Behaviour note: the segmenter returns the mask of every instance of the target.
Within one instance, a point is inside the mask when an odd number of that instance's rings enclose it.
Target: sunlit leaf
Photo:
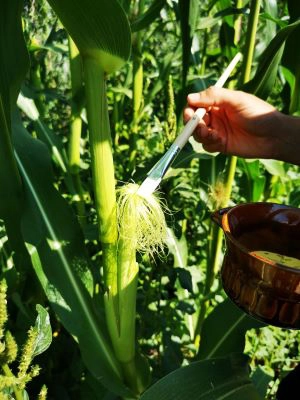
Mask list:
[[[51,344],[52,340],[52,330],[51,328],[49,315],[47,311],[41,305],[37,305],[36,307],[37,313],[38,311],[38,316],[35,323],[35,327],[37,330],[38,334],[35,342],[35,346],[33,355],[34,357],[46,351]]]
[[[284,167],[283,162],[276,160],[271,160],[261,159],[260,161],[271,175],[283,177],[286,175]]]
[[[90,57],[97,60],[105,72],[112,72],[120,68],[129,57],[131,46],[131,39],[129,23],[125,13],[117,0],[47,0],[56,13],[79,49],[83,57]]]
[[[300,20],[285,27],[278,31],[278,32],[264,52],[260,58],[258,67],[254,77],[251,81],[247,82],[243,87],[243,89],[256,95],[262,98],[266,99],[273,89],[275,80],[277,74],[278,66],[282,56],[285,42],[290,35],[300,26]]]

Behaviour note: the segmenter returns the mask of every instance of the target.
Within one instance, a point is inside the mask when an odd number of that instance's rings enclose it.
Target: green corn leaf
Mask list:
[[[192,39],[196,28],[196,24],[198,21],[199,12],[200,8],[198,0],[179,0],[179,13],[181,28],[182,52],[182,87],[185,88],[186,84],[187,75],[189,66],[189,62],[191,51]]]
[[[239,159],[238,161],[241,168],[245,173],[245,177],[248,181],[246,185],[242,185],[242,193],[245,189],[245,196],[248,201],[259,201],[263,193],[266,183],[266,178],[261,172],[261,168],[260,164],[258,160],[249,160]]]
[[[0,200],[0,218],[4,220],[7,233],[11,247],[15,254],[14,259],[16,267],[22,272],[30,266],[30,261],[24,245],[20,229],[20,218],[22,210],[23,197],[21,179],[17,167],[13,152],[11,141],[11,111],[15,103],[29,64],[28,56],[23,36],[21,22],[22,0],[3,0],[0,4],[0,58],[1,62],[0,75]]]
[[[166,0],[154,0],[151,4],[150,6],[145,13],[140,16],[131,24],[131,28],[132,32],[135,32],[149,27],[149,26],[155,19],[159,17],[160,13],[160,12],[165,5],[166,4]]]
[[[52,132],[44,123],[40,117],[39,112],[33,100],[27,97],[20,93],[18,99],[17,104],[20,109],[32,120],[36,130],[39,138],[47,145],[54,161],[61,169],[65,173],[67,172],[67,168],[68,162],[66,154],[64,148],[63,144],[59,137]]]
[[[253,79],[245,84],[242,88],[244,90],[254,94],[262,98],[266,99],[271,92],[272,91],[277,73],[279,63],[282,57],[285,42],[289,36],[293,34],[297,29],[300,25],[300,20],[299,20],[279,30],[277,34],[270,43],[260,58],[259,64],[255,75]]]
[[[294,50],[298,47],[300,36],[300,25],[295,31],[287,40],[286,46],[284,51],[283,60],[282,64],[293,74],[294,78],[294,83],[291,89],[291,100],[289,110],[290,113],[293,114],[297,112],[299,116],[300,108],[300,56],[299,52]],[[297,21],[300,17],[300,3],[291,0],[287,2],[290,15],[291,21]]]
[[[52,341],[52,330],[51,328],[49,315],[47,311],[41,305],[37,305],[36,308],[38,315],[35,323],[35,327],[37,330],[38,334],[36,340],[33,356],[34,357],[42,353],[47,350],[50,345]]]
[[[132,2],[132,0],[119,0],[119,2],[126,13],[127,14],[128,14],[130,10],[130,6]]]
[[[240,354],[235,354],[228,358],[222,358],[195,362],[185,367],[178,369],[164,377],[147,390],[141,397],[141,400],[213,400],[262,400],[251,381],[249,377],[247,358]]]
[[[270,19],[266,21],[266,40],[270,41],[276,34],[276,22],[274,22],[278,16],[278,12],[277,1],[275,0],[269,0],[265,2],[264,3],[264,7],[265,11],[270,17]]]
[[[263,398],[266,398],[268,387],[270,383],[274,378],[273,373],[272,375],[268,369],[269,368],[263,368],[259,365],[254,371],[254,372],[251,377],[252,380],[257,390]]]
[[[260,162],[260,163],[264,165],[265,168],[271,175],[278,176],[282,178],[284,178],[286,175],[283,162],[276,160],[261,159]]]
[[[93,282],[89,268],[89,260],[84,247],[84,239],[79,225],[67,203],[54,188],[50,156],[45,145],[37,139],[33,139],[26,131],[18,117],[14,117],[13,133],[14,145],[19,168],[24,182],[25,194],[25,206],[22,222],[23,236],[29,247],[34,267],[37,275],[53,308],[66,328],[78,343],[86,366],[101,383],[110,390],[122,395],[128,394],[128,390],[123,384],[119,365],[112,352],[110,343],[108,339],[104,317],[95,313],[94,306],[92,300]]]
[[[128,20],[124,11],[117,0],[47,0],[56,13],[76,44],[83,57],[90,57],[97,60],[99,64],[105,72],[110,73],[120,68],[129,58],[131,46],[131,34]]]
[[[223,303],[219,304],[206,319],[203,325],[200,348],[198,355],[199,358],[204,359],[208,359],[216,357],[221,357],[236,352],[243,352],[245,344],[245,332],[250,329],[266,326],[262,323],[249,316],[232,303],[228,298]]]
[[[25,76],[29,63],[28,56],[22,32],[21,21],[22,0],[1,1],[0,8],[0,58],[1,62],[0,75],[0,196],[1,200],[0,207],[0,218],[6,219],[7,218],[11,219],[15,212],[20,208],[22,191],[20,178],[13,155],[11,143],[11,110],[16,101],[21,84]]]
[[[23,4],[23,0],[2,0],[0,4],[0,58],[1,62],[0,75],[0,93],[5,111],[8,124],[10,127],[10,113],[11,109],[15,104],[22,83],[25,77],[29,64],[29,60],[27,51],[23,36],[21,21],[21,13]]]

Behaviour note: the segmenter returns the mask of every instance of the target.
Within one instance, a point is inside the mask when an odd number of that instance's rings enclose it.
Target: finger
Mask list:
[[[195,111],[195,109],[188,107],[184,109],[183,116],[184,123],[187,123],[192,116],[194,115]]]
[[[184,109],[183,114],[183,119],[184,123],[186,123],[191,119],[195,112],[195,109],[191,108],[192,107],[188,107]],[[210,125],[211,121],[211,117],[209,112],[204,115],[203,120],[204,121],[206,125]]]
[[[203,146],[204,150],[205,150],[212,153],[215,152],[220,152],[224,153],[225,149],[224,140],[223,142],[222,138],[217,138],[219,139],[213,142],[207,143],[203,143]]]
[[[207,89],[198,93],[192,93],[187,96],[187,102],[190,107],[202,107],[207,108],[213,106],[222,106],[225,104],[233,104],[237,103],[238,99],[237,93],[242,93],[240,92],[234,91],[227,89],[212,86]]]
[[[194,132],[194,138],[196,141],[201,143],[204,140],[209,136],[209,128],[204,124],[206,123],[201,122],[197,127],[195,131]]]

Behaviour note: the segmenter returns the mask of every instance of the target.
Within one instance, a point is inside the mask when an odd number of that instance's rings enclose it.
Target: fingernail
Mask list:
[[[195,102],[200,100],[200,96],[199,93],[192,93],[188,95],[188,101]]]

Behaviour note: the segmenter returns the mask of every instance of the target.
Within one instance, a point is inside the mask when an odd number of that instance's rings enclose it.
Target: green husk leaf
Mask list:
[[[56,13],[76,44],[83,57],[89,57],[97,60],[103,70],[108,73],[112,72],[120,68],[129,58],[131,46],[131,35],[129,23],[125,13],[117,0],[47,0]]]

